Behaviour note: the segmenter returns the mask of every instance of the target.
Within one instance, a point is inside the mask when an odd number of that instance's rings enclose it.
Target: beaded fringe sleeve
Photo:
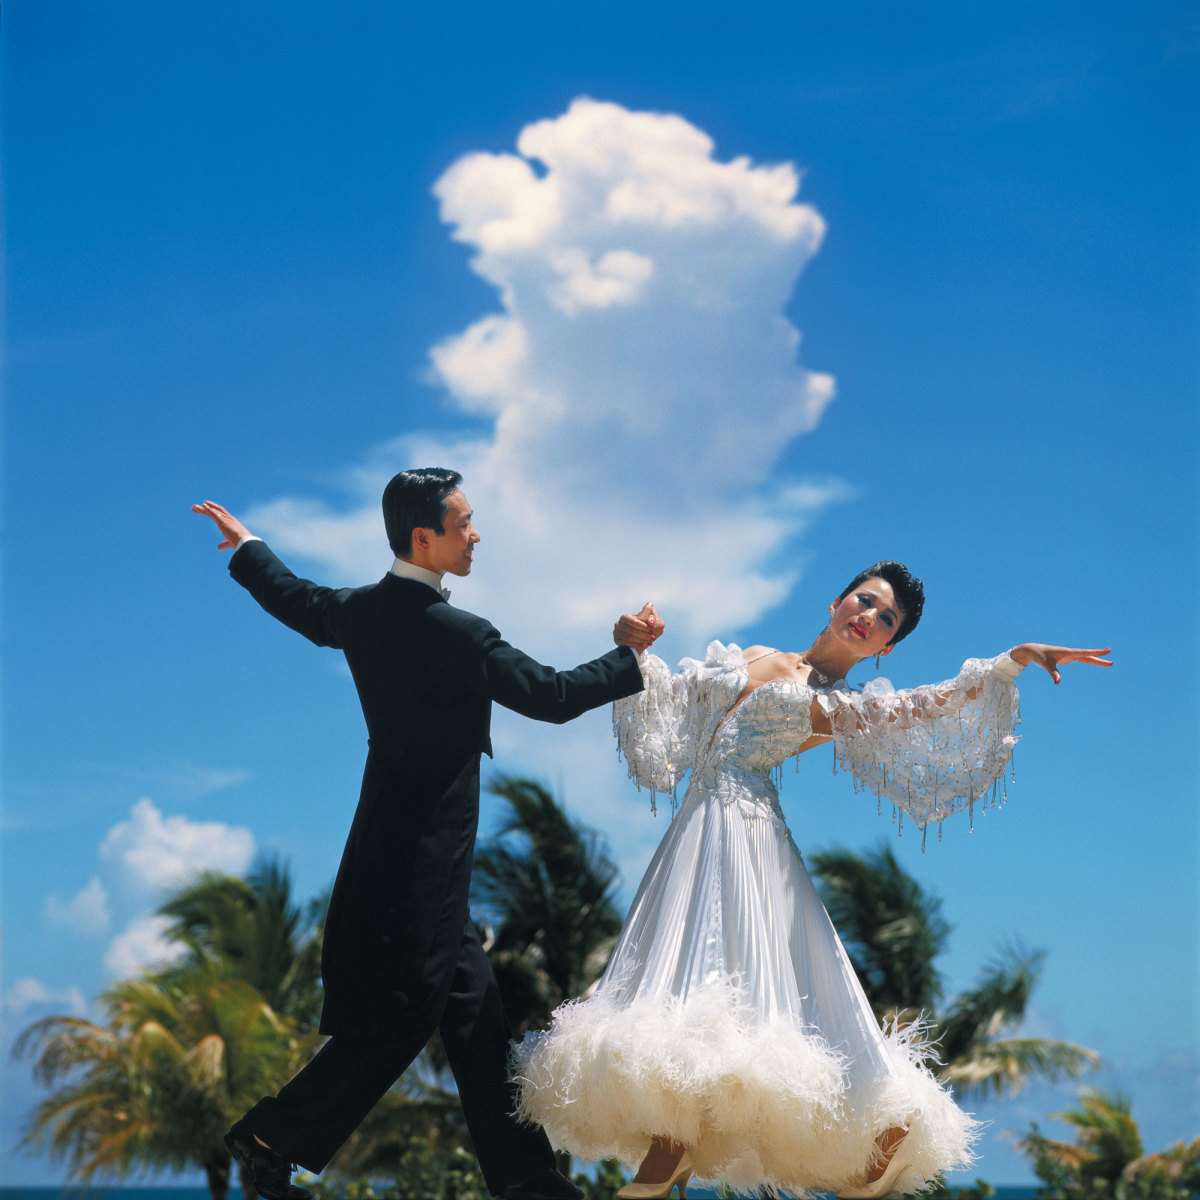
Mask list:
[[[988,805],[1004,798],[1003,778],[1018,739],[1019,701],[1015,680],[1021,668],[1007,653],[992,659],[969,659],[953,681],[897,691],[884,678],[870,682],[860,693],[840,689],[816,695],[834,730],[835,769],[852,773],[856,788],[866,787],[882,801],[889,801],[900,816],[909,815],[922,830],[982,801]]]
[[[1006,653],[993,659],[969,659],[953,681],[896,691],[886,679],[874,680],[857,692],[843,684],[828,691],[796,687],[792,704],[814,696],[833,726],[835,769],[851,773],[857,786],[892,804],[901,821],[906,813],[922,830],[980,802],[993,803],[1004,797],[1003,777],[1018,738],[1019,696],[1014,682],[1022,668]],[[649,652],[639,655],[645,690],[614,704],[613,724],[618,750],[637,786],[650,790],[652,806],[660,793],[675,797],[677,786],[706,742],[704,730],[707,709],[716,702],[722,709],[736,699],[745,665],[738,647],[712,643],[705,662],[685,658],[677,675],[661,659]]]
[[[690,713],[689,699],[694,670],[674,675],[664,661],[652,653],[642,652],[638,656],[644,684],[643,691],[615,702],[613,710],[613,728],[619,755],[625,760],[629,775],[639,787],[650,790],[652,811],[658,794],[675,795],[678,782],[692,764],[686,752],[686,727]]]

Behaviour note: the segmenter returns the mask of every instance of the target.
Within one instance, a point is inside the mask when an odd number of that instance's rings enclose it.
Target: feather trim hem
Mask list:
[[[868,1075],[813,1030],[803,1030],[787,1019],[760,1021],[730,985],[707,988],[686,998],[643,999],[619,1008],[600,996],[560,1006],[549,1031],[527,1035],[514,1049],[514,1075],[519,1085],[518,1116],[545,1128],[554,1146],[586,1160],[617,1158],[631,1169],[642,1160],[654,1136],[669,1137],[691,1149],[697,1177],[747,1189],[768,1187],[800,1196],[815,1190],[834,1190],[864,1180],[880,1133],[898,1125],[910,1130],[901,1149],[910,1165],[896,1182],[896,1191],[914,1193],[943,1172],[968,1165],[978,1124],[960,1109],[922,1063],[913,1037],[892,1031],[885,1039],[887,1070]]]

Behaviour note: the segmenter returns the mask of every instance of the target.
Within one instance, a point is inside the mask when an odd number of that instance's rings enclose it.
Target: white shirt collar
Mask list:
[[[449,596],[449,590],[442,587],[442,578],[441,574],[419,566],[397,557],[394,562],[390,572],[397,576],[422,583],[432,588],[445,598]]]

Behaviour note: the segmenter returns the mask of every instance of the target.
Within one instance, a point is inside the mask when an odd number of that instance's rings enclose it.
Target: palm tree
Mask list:
[[[1075,1126],[1075,1139],[1072,1143],[1043,1137],[1035,1124],[1028,1135],[1018,1142],[1018,1147],[1031,1155],[1035,1172],[1054,1194],[1069,1197],[1111,1195],[1127,1165],[1142,1157],[1143,1143],[1127,1097],[1099,1091],[1083,1091],[1078,1108],[1052,1115]]]
[[[1054,1082],[1076,1077],[1100,1064],[1099,1055],[1083,1046],[1055,1039],[1010,1036],[1021,1025],[1039,975],[1045,952],[1032,952],[1016,945],[1003,948],[983,970],[978,985],[955,998],[946,1011],[933,1019],[930,1037],[943,1062],[938,1074],[964,1095],[1001,1097],[1018,1092],[1028,1079],[1035,1077]]]
[[[302,906],[294,901],[292,882],[286,866],[274,859],[260,857],[246,879],[218,872],[205,872],[166,901],[157,912],[171,921],[164,935],[189,947],[182,969],[208,963],[255,988],[275,1012],[295,1019],[305,1031],[317,1025],[321,1008],[320,971],[321,934],[328,905],[328,892]]]
[[[902,1025],[924,1022],[931,1070],[963,1094],[1002,1096],[1016,1092],[1033,1076],[1054,1080],[1073,1078],[1099,1063],[1099,1056],[1087,1048],[1059,1040],[1005,1036],[1021,1025],[1045,955],[1016,946],[1006,947],[986,966],[977,985],[956,997],[940,1012],[943,983],[935,961],[945,947],[951,929],[941,915],[941,902],[904,871],[890,848],[885,846],[863,857],[841,849],[809,856],[809,863],[833,923],[837,927],[874,1010],[881,1022]]]
[[[1200,1194],[1200,1136],[1190,1143],[1176,1142],[1165,1151],[1144,1155],[1127,1164],[1121,1175],[1126,1200],[1133,1200],[1133,1196],[1184,1198],[1191,1200]]]
[[[1127,1097],[1111,1092],[1086,1090],[1080,1094],[1078,1108],[1054,1115],[1074,1127],[1074,1141],[1053,1140],[1042,1135],[1036,1124],[1017,1145],[1032,1158],[1034,1170],[1043,1185],[1038,1194],[1069,1200],[1193,1200],[1200,1192],[1200,1137],[1189,1144],[1179,1142],[1161,1153],[1144,1154],[1142,1139]]]
[[[168,900],[157,911],[171,921],[165,935],[189,947],[181,968],[184,973],[203,966],[253,986],[277,1014],[291,1018],[301,1032],[311,1034],[317,1027],[321,1010],[320,949],[329,892],[301,906],[293,898],[292,882],[286,866],[273,859],[259,859],[246,879],[216,872],[206,872]],[[441,1065],[435,1048],[421,1064],[430,1079],[422,1079],[420,1070],[406,1072],[334,1157],[327,1174],[343,1179],[383,1178],[401,1157],[413,1136],[423,1139],[431,1148],[446,1149],[469,1144],[459,1101],[438,1070]],[[238,1117],[262,1094],[261,1090],[230,1118]],[[248,1196],[254,1194],[243,1172],[242,1187]],[[302,1044],[314,1046],[311,1036]]]
[[[27,1140],[48,1142],[52,1155],[67,1159],[80,1179],[103,1173],[123,1176],[138,1168],[198,1166],[205,1171],[214,1198],[228,1193],[230,1161],[221,1137],[230,1124],[263,1095],[273,1092],[318,1048],[320,934],[328,898],[296,904],[286,866],[262,858],[246,879],[214,872],[203,873],[166,901],[158,911],[170,921],[165,936],[182,943],[189,952],[176,964],[113,985],[101,998],[105,1025],[56,1016],[34,1025],[21,1036],[20,1051],[35,1056],[35,1073],[44,1083],[64,1085],[36,1109]],[[249,1198],[255,1193],[244,1175],[240,1187]]]
[[[598,835],[571,820],[547,789],[532,780],[502,776],[488,790],[507,801],[511,814],[493,841],[479,848],[475,858],[473,900],[483,919],[486,946],[502,989],[512,1026],[518,1035],[531,1027],[545,1027],[554,1008],[565,999],[586,993],[603,972],[622,924],[614,898],[618,874]]]
[[[115,983],[99,999],[108,1019],[102,1024],[63,1015],[39,1021],[20,1034],[14,1053],[33,1057],[35,1078],[56,1090],[35,1109],[24,1144],[46,1144],[53,1159],[67,1162],[74,1177],[88,1184],[97,1175],[124,1178],[140,1169],[202,1169],[214,1200],[227,1200],[231,1160],[221,1138],[230,1123],[265,1092],[273,1091],[314,1048],[315,1036],[302,1036],[295,1022],[274,1012],[254,988],[207,965]]]
[[[950,927],[941,916],[941,901],[927,894],[916,880],[904,871],[887,845],[864,857],[844,850],[815,853],[807,858],[826,908],[846,948],[875,1013],[911,1023],[920,1013],[931,1011],[942,998],[942,981],[934,963],[948,941]]]

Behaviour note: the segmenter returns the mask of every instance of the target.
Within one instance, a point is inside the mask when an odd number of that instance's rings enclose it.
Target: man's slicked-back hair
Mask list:
[[[383,514],[388,541],[395,557],[408,557],[412,551],[412,534],[415,528],[430,528],[443,533],[447,498],[457,489],[462,480],[461,473],[442,468],[423,468],[403,471],[395,475],[386,486],[382,499]]]
[[[897,644],[911,633],[919,622],[922,614],[924,601],[924,588],[921,580],[913,576],[905,565],[893,560],[882,560],[858,573],[839,595],[839,600],[843,599],[852,591],[870,578],[882,578],[891,585],[897,605],[903,615],[897,631],[889,641],[891,645]]]

